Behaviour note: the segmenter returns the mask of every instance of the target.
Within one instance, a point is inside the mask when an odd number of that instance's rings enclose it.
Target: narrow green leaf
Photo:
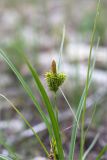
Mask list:
[[[97,106],[95,103],[94,107],[91,118],[90,122],[85,132],[84,138],[85,137],[86,137],[90,127],[93,121],[95,114],[96,110],[96,106]]]
[[[100,152],[96,158],[96,160],[101,160],[102,156],[107,152],[107,144]]]
[[[60,86],[60,90],[66,102],[72,113],[77,124],[78,128],[79,128],[79,124],[77,120],[76,115],[72,108],[70,104],[63,91]]]
[[[2,145],[8,152],[10,156],[10,158],[12,158],[14,160],[19,160],[18,156],[15,154],[15,150],[14,152],[12,147],[12,150],[11,147],[6,144],[6,141],[2,136],[1,134],[0,139],[0,145]]]
[[[78,128],[77,123],[76,124],[74,120],[73,125],[72,134],[71,138],[70,147],[69,156],[69,160],[73,160],[74,154],[75,145],[76,141],[77,131]],[[86,90],[86,88],[85,88],[81,97],[80,102],[78,106],[78,108],[76,114],[77,119],[78,123],[79,123],[79,122],[81,115],[83,107],[84,102],[84,98]],[[91,70],[90,71],[89,81],[88,88],[89,88],[91,83],[93,70],[94,70],[95,63],[95,59],[94,59]]]
[[[27,125],[32,131],[34,135],[42,147],[45,152],[47,156],[49,155],[47,149],[46,148],[40,139],[38,135],[30,124],[23,115],[17,108],[16,106],[15,108],[15,106],[9,99],[4,96],[5,95],[0,94],[0,96],[6,100],[16,112],[17,112]]]
[[[85,132],[85,136],[84,136],[85,138],[91,125],[93,121],[96,110],[97,104],[97,102],[95,102],[94,107],[92,114],[90,123],[86,131]],[[94,61],[93,62],[95,66],[96,57],[96,55],[99,45],[100,41],[100,37],[98,37],[97,45],[96,48],[95,52]]]
[[[4,52],[4,50],[3,52],[0,48],[0,55],[3,59],[9,66],[15,74],[19,80],[26,92],[29,96],[35,105],[35,106],[38,110],[41,116],[47,127],[49,132],[50,132],[50,124],[45,114],[41,108],[36,98],[33,94],[27,83],[25,81],[21,75],[15,67],[14,65],[7,56]]]
[[[57,148],[58,150],[59,158],[62,160],[64,160],[64,156],[62,144],[61,139],[59,127],[58,123],[53,110],[53,107],[45,90],[45,89],[42,84],[36,71],[28,60],[28,58],[24,55],[26,54],[22,54],[23,57],[25,61],[28,66],[29,70],[30,70],[32,75],[35,81],[37,87],[38,86],[39,91],[45,104],[47,110],[52,124],[53,131],[56,141]]]
[[[86,107],[86,103],[89,89],[88,87],[89,79],[89,75],[91,64],[92,51],[94,42],[95,34],[96,30],[97,22],[99,15],[100,4],[100,0],[99,0],[97,6],[96,14],[93,27],[91,39],[90,49],[89,53],[88,64],[87,74],[86,81],[85,87],[86,85],[86,91],[84,99],[84,105],[81,118],[82,120],[81,129],[81,133],[80,148],[80,154],[79,159],[82,160],[82,158],[84,150],[85,139],[84,134],[85,120]]]
[[[91,61],[91,57],[93,44],[94,38],[96,27],[97,19],[99,14],[99,10],[100,2],[99,0],[97,7],[96,15],[93,29],[91,40],[90,52],[89,55],[88,64],[87,77],[84,91],[82,96],[78,107],[76,117],[77,115],[78,124],[80,119],[81,115],[83,109],[82,120],[82,125],[81,140],[80,155],[80,160],[82,157],[83,153],[84,139],[83,134],[84,136],[84,120],[86,108],[86,101],[88,93],[88,91],[91,81],[92,76],[92,72],[94,68],[93,67],[90,73]],[[72,131],[71,141],[70,145],[69,160],[73,160],[74,156],[75,145],[76,141],[77,130],[77,126],[74,126],[73,130]]]
[[[61,63],[62,57],[62,53],[64,44],[65,34],[65,24],[63,28],[62,39],[60,48],[59,55],[58,68],[58,73],[60,70]]]
[[[92,142],[88,148],[85,152],[82,158],[82,160],[86,160],[86,158],[96,143],[99,137],[99,134],[97,134]]]

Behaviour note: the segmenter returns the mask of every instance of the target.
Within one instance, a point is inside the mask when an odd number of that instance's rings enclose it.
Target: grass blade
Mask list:
[[[107,144],[100,152],[96,158],[96,160],[101,160],[102,156],[107,152]]]
[[[0,49],[0,55],[3,59],[9,66],[15,74],[19,80],[25,90],[35,105],[35,106],[38,110],[41,116],[47,127],[49,132],[51,133],[50,128],[50,124],[45,114],[41,108],[38,102],[33,94],[31,90],[21,75],[10,60],[4,52]]]
[[[88,62],[88,67],[87,76],[85,88],[82,96],[78,107],[76,117],[77,115],[78,124],[80,119],[81,115],[83,109],[83,113],[82,118],[83,119],[82,124],[82,131],[81,142],[80,155],[80,159],[82,159],[83,152],[84,140],[84,136],[83,138],[84,132],[84,121],[86,106],[86,101],[88,93],[88,90],[91,82],[92,74],[94,67],[95,62],[94,60],[92,69],[90,69],[91,63],[91,57],[93,44],[95,31],[96,29],[96,24],[99,13],[99,11],[100,1],[99,1],[97,6],[97,10],[94,24],[92,35],[90,50]],[[69,160],[73,160],[74,156],[74,152],[76,140],[77,130],[77,126],[75,126],[72,131],[71,141],[70,145]]]
[[[77,127],[78,129],[77,122],[76,124],[74,120],[73,125],[75,127],[73,127],[71,139],[70,146],[69,156],[69,160],[73,160],[74,154],[75,145],[77,133]],[[86,90],[86,88],[85,88],[81,97],[80,102],[78,106],[78,108],[76,114],[77,119],[78,123],[79,123],[79,122],[81,115],[83,107],[84,102],[84,98]],[[91,70],[90,69],[89,81],[88,88],[89,88],[91,83],[93,70],[94,70],[95,63],[95,59],[94,59]]]
[[[82,160],[85,160],[89,153],[92,149],[96,143],[99,137],[99,134],[97,134],[89,147],[84,154]]]
[[[87,134],[92,123],[95,115],[97,105],[95,103],[94,107],[91,118],[90,122],[85,132],[84,138],[85,137],[86,139]]]
[[[84,137],[86,138],[88,132],[91,125],[93,121],[96,110],[97,104],[97,102],[95,102],[94,107],[92,114],[90,123],[89,124],[87,129],[86,129]],[[93,62],[95,67],[96,56],[97,50],[99,46],[100,38],[99,36],[98,39],[96,48],[95,53],[94,61]]]
[[[14,160],[19,160],[18,156],[15,154],[15,150],[14,152],[12,148],[11,150],[11,147],[6,144],[5,139],[3,141],[3,137],[1,135],[0,137],[0,145],[1,145],[8,151],[10,158],[12,158]]]
[[[75,120],[73,123],[74,127],[73,127],[71,139],[70,146],[69,159],[69,160],[73,160],[74,154],[75,145],[77,133],[77,127],[78,129],[77,124],[76,122],[75,124]],[[83,107],[85,92],[86,92],[86,88],[85,88],[82,95],[78,108],[76,114],[77,120],[79,124],[79,122],[80,118]],[[90,82],[88,88],[90,86],[92,74],[90,77]]]
[[[89,56],[88,61],[88,66],[87,73],[86,82],[85,87],[86,85],[86,91],[84,99],[84,105],[82,113],[82,117],[80,118],[82,118],[81,131],[81,135],[80,150],[80,160],[82,160],[82,158],[84,150],[85,139],[84,134],[85,119],[86,107],[86,102],[88,94],[88,90],[89,90],[88,86],[89,80],[89,75],[91,63],[92,51],[94,41],[96,28],[97,24],[97,22],[99,15],[100,4],[100,0],[99,1],[97,5],[96,16],[95,17],[93,29],[92,34],[90,48]]]
[[[58,68],[58,73],[60,70],[61,63],[62,57],[62,53],[64,44],[65,34],[65,24],[63,28],[62,39],[60,48],[59,55]]]
[[[58,149],[59,158],[62,160],[64,159],[64,157],[62,145],[60,134],[59,126],[53,110],[53,107],[45,90],[45,89],[42,84],[36,71],[28,60],[29,59],[25,56],[26,55],[22,53],[22,55],[26,63],[27,64],[30,71],[35,81],[36,86],[38,86],[39,91],[41,95],[46,107],[51,121],[54,135],[56,140],[57,149]]]
[[[64,93],[62,89],[60,87],[60,90],[65,100],[71,111],[77,124],[77,125],[79,129],[79,124],[76,117],[75,113],[72,108],[69,102]]]
[[[33,128],[23,115],[17,108],[16,106],[15,108],[15,106],[9,99],[4,96],[5,95],[0,94],[0,96],[6,100],[16,112],[17,112],[27,125],[32,131],[34,135],[42,147],[45,152],[47,156],[49,155],[47,149],[46,148],[40,139],[39,136],[38,136]]]

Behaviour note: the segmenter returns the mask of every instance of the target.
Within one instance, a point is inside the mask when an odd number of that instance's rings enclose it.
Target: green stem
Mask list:
[[[58,122],[59,121],[58,118],[58,110],[56,102],[57,104],[57,94],[55,92],[54,97],[54,101],[55,113],[57,121]]]
[[[85,119],[86,107],[86,102],[88,94],[88,88],[89,78],[89,74],[91,62],[91,58],[93,45],[95,34],[97,22],[97,19],[99,15],[100,1],[100,0],[99,1],[97,6],[97,10],[95,19],[93,29],[91,40],[90,50],[88,62],[87,79],[86,77],[86,94],[84,100],[84,106],[82,114],[82,120],[81,131],[81,135],[80,150],[80,155],[79,159],[82,160],[82,158],[84,150],[85,139],[84,134]]]
[[[57,95],[58,94],[54,93],[54,110],[56,118],[58,125],[59,125],[58,110],[57,103]],[[57,160],[57,156],[55,150],[54,153],[54,160]]]

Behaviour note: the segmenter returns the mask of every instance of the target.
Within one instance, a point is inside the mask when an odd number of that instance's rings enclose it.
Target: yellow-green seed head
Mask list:
[[[51,67],[52,71],[48,72],[46,72],[45,76],[49,89],[54,92],[58,92],[57,91],[61,85],[62,85],[66,78],[66,75],[63,73],[57,73],[56,70],[56,62],[54,61],[52,61],[52,66]]]

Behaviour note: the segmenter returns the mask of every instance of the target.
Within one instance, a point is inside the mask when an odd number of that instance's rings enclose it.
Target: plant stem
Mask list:
[[[84,101],[84,106],[82,114],[82,120],[81,131],[81,135],[80,150],[80,155],[79,159],[82,160],[84,149],[85,140],[84,133],[85,120],[86,106],[86,102],[88,94],[88,90],[89,76],[91,61],[92,51],[93,45],[95,34],[97,22],[97,19],[99,15],[100,1],[100,0],[99,1],[97,6],[97,10],[94,23],[92,35],[91,40],[90,51],[88,61],[88,68],[87,72],[86,85],[86,89]]]
[[[59,121],[58,118],[58,110],[56,102],[57,104],[57,94],[55,92],[54,97],[54,104],[55,110],[54,108],[55,111],[55,116],[56,114],[57,123]]]

